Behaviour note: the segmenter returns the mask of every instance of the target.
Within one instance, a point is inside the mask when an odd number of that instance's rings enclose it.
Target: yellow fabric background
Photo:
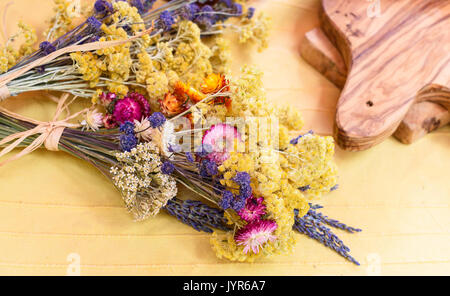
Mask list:
[[[363,233],[351,235],[337,230],[338,235],[351,247],[352,253],[363,265],[357,267],[315,241],[301,235],[293,254],[275,257],[252,264],[233,263],[217,259],[209,245],[209,235],[197,232],[164,213],[152,220],[135,224],[124,209],[119,195],[108,181],[91,166],[66,154],[40,150],[0,169],[0,275],[63,275],[67,273],[71,253],[79,254],[82,275],[335,275],[450,274],[450,213],[449,209],[450,185],[448,176],[450,165],[450,127],[445,127],[408,147],[391,138],[371,150],[357,153],[345,152],[337,149],[336,157],[340,170],[340,189],[323,198],[324,213],[351,225],[363,228]],[[246,62],[256,64],[265,71],[265,83],[270,98],[278,103],[287,103],[301,110],[306,121],[305,130],[312,129],[322,134],[331,134],[335,104],[339,93],[335,87],[304,62],[299,56],[298,47],[304,33],[318,24],[319,0],[271,0],[256,3],[274,18],[274,27],[269,49],[260,54],[251,54],[245,49],[236,50],[236,65]],[[8,32],[13,33],[17,20],[22,19],[39,28],[39,35],[44,27],[43,21],[51,14],[52,0],[15,0],[7,15]],[[14,111],[40,119],[50,119],[55,105],[35,94],[29,94],[16,98],[10,98],[3,105]],[[0,0],[1,13],[9,0]]]

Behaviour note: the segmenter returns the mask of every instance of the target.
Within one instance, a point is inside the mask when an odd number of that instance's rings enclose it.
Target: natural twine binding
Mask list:
[[[13,134],[0,141],[0,146],[10,143],[10,144],[0,151],[0,157],[4,156],[15,148],[27,138],[31,136],[39,134],[39,135],[32,143],[17,154],[0,163],[0,167],[8,163],[34,151],[43,145],[47,150],[54,151],[58,151],[59,142],[65,128],[77,128],[82,125],[68,122],[81,114],[87,112],[89,108],[84,109],[74,114],[69,116],[62,120],[58,120],[58,118],[64,110],[66,110],[70,102],[65,104],[70,94],[65,94],[61,96],[52,121],[48,122],[43,122],[31,119],[7,110],[0,106],[0,112],[17,119],[35,124],[37,126],[30,130]]]
[[[150,33],[153,29],[153,23],[150,28],[134,36],[124,40],[109,41],[101,42],[94,42],[82,45],[76,45],[70,46],[60,49],[45,56],[32,62],[25,67],[14,70],[1,76],[0,77],[0,101],[1,101],[11,96],[11,95],[6,85],[11,81],[19,77],[31,69],[46,64],[60,56],[67,53],[91,51],[119,45],[132,41]]]
[[[4,86],[0,87],[0,102],[11,96],[10,92],[9,91],[8,87]]]

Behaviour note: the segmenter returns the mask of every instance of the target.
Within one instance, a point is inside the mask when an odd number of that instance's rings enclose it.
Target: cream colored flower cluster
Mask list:
[[[129,152],[123,152],[115,154],[120,165],[111,168],[112,179],[115,185],[121,193],[127,208],[134,216],[136,220],[143,220],[150,217],[154,217],[167,203],[171,199],[176,196],[177,192],[176,182],[174,178],[161,172],[161,162],[159,154],[159,149],[151,142],[140,144]]]

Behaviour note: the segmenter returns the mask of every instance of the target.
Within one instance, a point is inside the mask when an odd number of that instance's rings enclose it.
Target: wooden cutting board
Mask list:
[[[300,48],[301,55],[304,59],[329,80],[339,88],[343,89],[347,76],[347,70],[344,62],[339,52],[319,27],[306,33]],[[425,135],[443,126],[447,125],[450,121],[450,112],[440,104],[426,101],[416,103],[411,107],[395,132],[394,135],[398,140],[405,144],[410,144],[416,141]]]
[[[335,136],[339,146],[349,150],[364,150],[380,142],[394,133],[402,142],[410,143],[432,130],[447,123],[450,119],[448,113],[450,98],[450,1],[381,0],[379,17],[370,17],[368,12],[369,2],[344,0],[337,1],[322,0],[321,27],[326,37],[317,30],[308,33],[302,46],[302,55],[330,80],[343,89],[337,106],[335,128]]]

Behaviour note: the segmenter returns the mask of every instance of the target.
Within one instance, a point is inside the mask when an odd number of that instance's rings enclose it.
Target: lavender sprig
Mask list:
[[[358,228],[354,228],[346,225],[347,224],[342,223],[337,220],[331,219],[321,213],[315,212],[317,211],[314,210],[318,208],[313,208],[311,207],[309,212],[308,215],[319,221],[335,228],[337,228],[346,231],[350,233],[361,232],[362,230]]]
[[[297,217],[298,212],[296,209],[295,212],[296,216],[293,228],[299,232],[305,234],[309,237],[318,241],[324,245],[332,249],[345,258],[355,264],[359,266],[359,262],[349,254],[350,248],[345,245],[329,228],[324,225],[326,224],[341,229],[345,230],[351,233],[362,231],[358,229],[346,226],[346,225],[335,220],[331,220],[324,216],[315,212],[316,206],[312,205],[311,208],[305,216],[301,217]]]
[[[192,227],[198,231],[204,231],[202,232],[212,233],[214,228],[224,230],[226,231],[231,229],[227,225],[227,221],[222,210],[209,206],[199,201],[188,200],[184,201],[174,198],[168,202],[165,208],[168,213],[184,223]]]
[[[324,245],[330,248],[351,262],[359,266],[359,262],[349,254],[350,250],[329,228],[323,224],[327,224],[333,227],[345,230],[351,233],[360,232],[361,230],[346,225],[335,220],[329,219],[328,217],[314,211],[323,207],[319,205],[310,204],[310,210],[303,218],[295,217],[295,223],[293,229],[309,237],[318,241]],[[227,226],[223,211],[209,206],[199,201],[183,201],[175,198],[168,202],[165,208],[167,212],[178,219],[182,222],[192,227],[198,231],[203,231],[209,233],[213,232],[213,228],[225,230],[231,230]],[[298,210],[295,210],[296,217],[298,214]]]

